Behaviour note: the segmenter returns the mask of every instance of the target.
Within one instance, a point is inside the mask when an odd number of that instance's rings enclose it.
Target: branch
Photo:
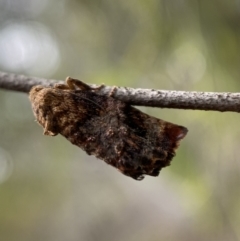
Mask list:
[[[152,89],[137,89],[126,87],[117,87],[115,91],[113,97],[128,103],[132,105],[157,107],[166,108],[186,109],[199,110],[228,111],[236,112],[240,112],[240,93],[218,92],[200,92],[192,91],[194,92],[180,91],[154,90]],[[23,92],[28,93],[31,88],[36,85],[51,86],[58,81],[54,80],[50,80],[39,78],[1,72],[0,73],[0,88],[10,90]],[[99,94],[105,95],[110,93],[113,88],[114,87],[106,86],[99,91]],[[64,81],[57,82],[60,83]]]

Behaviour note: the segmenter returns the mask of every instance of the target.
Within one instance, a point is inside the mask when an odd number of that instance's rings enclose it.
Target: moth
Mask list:
[[[29,95],[33,111],[37,121],[44,128],[44,135],[55,136],[60,133],[73,144],[81,148],[89,155],[93,155],[116,168],[124,174],[137,180],[142,180],[145,175],[158,176],[161,169],[169,165],[181,140],[187,135],[187,128],[150,116],[128,104],[108,95],[104,96],[99,94],[100,87],[94,88],[79,80],[68,77],[65,84],[56,84],[52,87],[36,86],[31,89]]]

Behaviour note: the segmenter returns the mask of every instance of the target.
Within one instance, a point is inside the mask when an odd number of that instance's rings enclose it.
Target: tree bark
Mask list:
[[[218,92],[174,91],[161,90],[133,88],[125,87],[116,87],[113,93],[113,97],[120,100],[128,103],[132,105],[141,106],[147,106],[165,108],[185,109],[200,110],[225,111],[240,112],[240,93]],[[57,83],[65,83],[62,81],[53,80],[8,73],[0,72],[0,88],[15,91],[23,92],[28,93],[32,87],[36,85],[51,86]],[[113,89],[114,87],[106,86],[97,93],[104,95],[109,94]]]

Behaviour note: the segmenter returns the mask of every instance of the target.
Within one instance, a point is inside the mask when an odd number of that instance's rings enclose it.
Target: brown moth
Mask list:
[[[97,94],[101,87],[93,88],[83,82],[68,77],[65,84],[57,84],[52,87],[36,86],[31,89],[30,95],[33,111],[38,123],[43,126],[45,135],[53,136],[60,134],[67,138],[72,144],[76,145],[85,151],[88,155],[93,155],[118,169],[124,174],[138,180],[142,180],[145,175],[158,176],[161,169],[169,165],[174,156],[180,140],[184,138],[187,133],[187,129],[185,127],[173,124],[146,114],[128,104],[109,96],[104,96]]]

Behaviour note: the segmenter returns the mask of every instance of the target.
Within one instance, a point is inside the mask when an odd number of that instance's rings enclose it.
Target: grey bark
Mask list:
[[[147,106],[165,108],[187,109],[198,110],[206,110],[219,111],[223,112],[225,111],[240,112],[240,93],[220,92],[202,92],[176,91],[158,90],[150,89],[137,89],[126,87],[117,87],[113,93],[113,97],[133,105],[140,106]],[[63,81],[59,81],[47,79],[26,76],[22,75],[0,72],[0,88],[14,91],[18,91],[28,93],[32,87],[36,85],[51,86],[55,83],[63,83]],[[113,87],[106,86],[100,90],[99,94],[105,95],[108,94],[112,91]]]

